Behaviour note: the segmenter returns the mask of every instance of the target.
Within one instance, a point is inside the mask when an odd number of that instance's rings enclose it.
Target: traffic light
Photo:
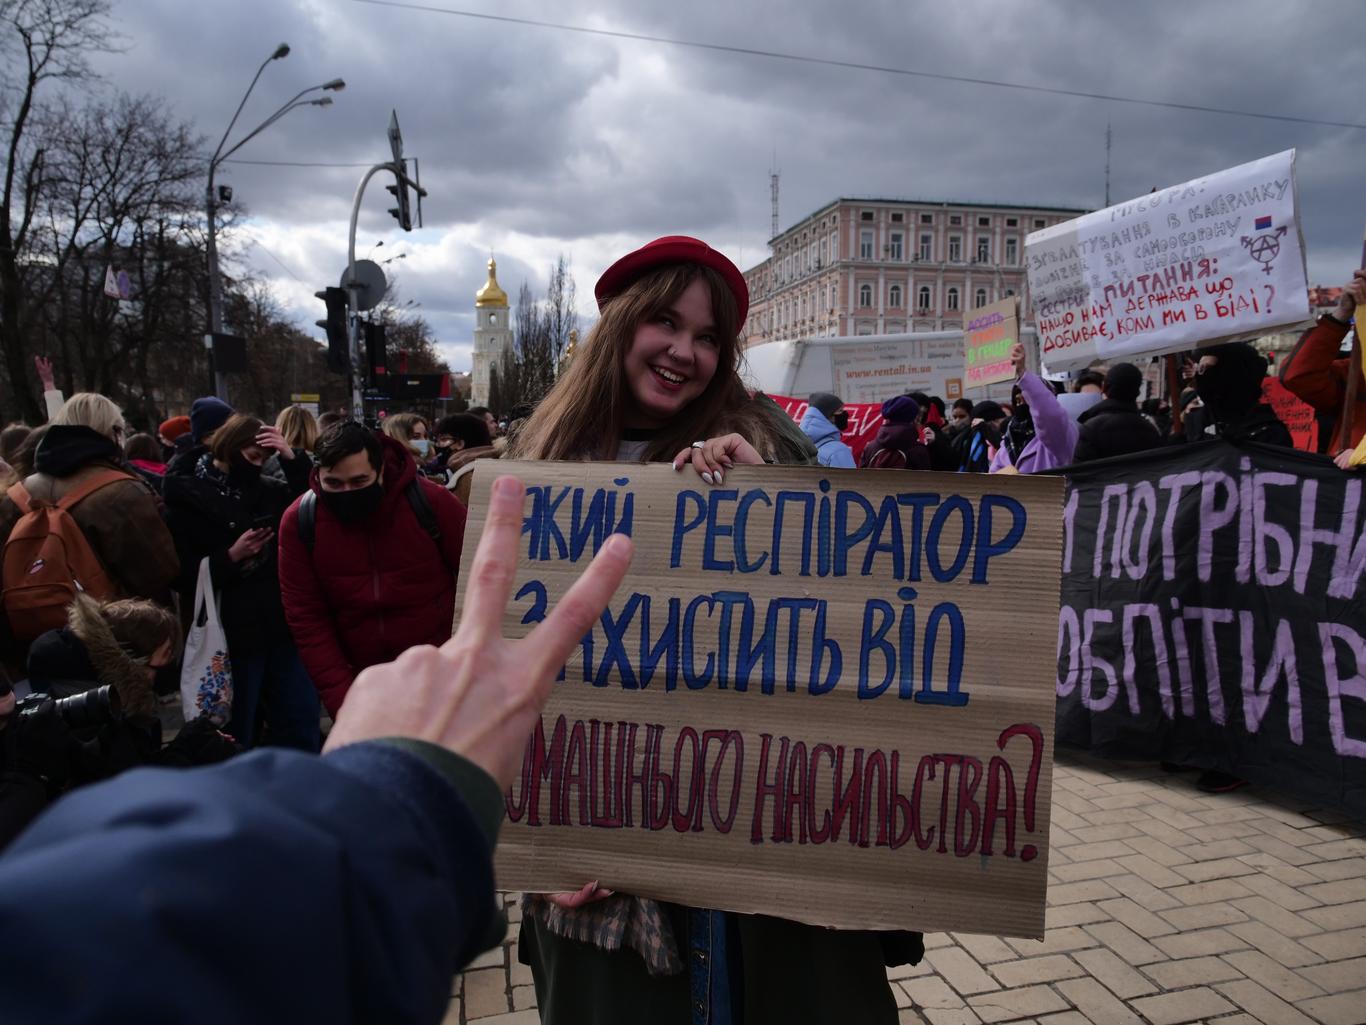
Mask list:
[[[406,231],[412,231],[412,223],[411,210],[408,187],[404,180],[400,179],[394,184],[386,187],[387,191],[394,195],[398,205],[388,211],[398,220],[401,227]]]
[[[348,297],[345,289],[334,287],[329,287],[314,294],[325,302],[327,310],[326,319],[317,321],[317,325],[325,329],[328,345],[328,350],[326,360],[328,369],[336,373],[347,373],[350,367],[350,350],[347,329]]]
[[[386,334],[385,324],[367,321],[364,325],[364,335],[366,351],[366,377],[368,382],[375,384],[387,375]]]
[[[398,205],[389,211],[399,222],[404,231],[412,231],[412,221],[405,162],[403,154],[403,144],[396,111],[392,111],[387,134],[391,145],[392,165],[395,175],[395,184],[386,187],[389,192],[394,195]]]

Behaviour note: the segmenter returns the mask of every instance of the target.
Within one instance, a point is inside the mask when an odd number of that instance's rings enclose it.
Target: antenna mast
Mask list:
[[[1105,185],[1105,197],[1104,206],[1108,208],[1111,204],[1111,151],[1112,135],[1110,122],[1107,119],[1106,142]]]
[[[771,202],[771,225],[770,238],[776,238],[780,231],[779,212],[779,172],[775,169],[770,172]]]

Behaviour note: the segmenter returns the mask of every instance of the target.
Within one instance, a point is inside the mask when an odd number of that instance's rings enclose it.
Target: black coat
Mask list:
[[[1157,430],[1132,402],[1123,402],[1107,398],[1089,409],[1078,418],[1079,434],[1072,462],[1078,463],[1134,453],[1162,446],[1162,439]]]
[[[164,489],[168,523],[181,561],[179,585],[183,608],[193,608],[200,561],[207,556],[215,589],[220,592],[219,611],[231,654],[235,657],[257,653],[291,639],[281,602],[277,564],[277,543],[272,541],[253,559],[234,564],[227,551],[241,535],[255,526],[266,525],[278,532],[281,517],[293,500],[307,488],[308,462],[295,459],[284,464],[292,476],[289,485],[264,476],[237,496],[211,479],[199,477],[192,471],[167,474]]]

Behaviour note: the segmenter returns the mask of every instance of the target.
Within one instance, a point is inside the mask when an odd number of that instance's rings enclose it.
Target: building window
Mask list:
[[[1033,222],[1033,226],[1035,230],[1041,229],[1045,227],[1045,219],[1041,218],[1035,218]]]
[[[893,308],[900,308],[902,305],[902,290],[900,285],[891,285],[888,294],[888,305]]]
[[[889,247],[890,259],[894,261],[902,261],[904,258],[903,237],[903,233],[899,232],[893,232],[890,236],[890,245]]]
[[[891,214],[891,221],[894,223],[902,223],[904,219],[903,213],[899,212],[895,212]]]
[[[925,233],[920,236],[919,251],[918,259],[927,262],[932,260],[932,256],[933,238],[931,234]]]
[[[829,287],[829,306],[832,310],[836,304],[836,286],[832,283]]]
[[[872,324],[862,323],[858,326],[857,333],[860,336],[872,336],[874,328]]]
[[[950,236],[949,243],[948,262],[957,263],[962,261],[962,240],[961,236]]]
[[[957,287],[951,287],[947,290],[946,303],[947,310],[956,311],[960,309],[959,290]]]
[[[920,216],[920,223],[923,225],[929,225],[933,224],[933,214],[927,213],[922,213]]]
[[[860,258],[864,260],[869,260],[873,258],[874,234],[872,230],[864,230],[860,232]]]
[[[990,227],[990,218],[987,216],[979,216],[977,220],[977,225],[980,227]]]
[[[923,312],[928,312],[932,306],[931,289],[927,286],[923,286],[919,289],[918,308]]]
[[[822,239],[820,243],[820,257],[819,255],[820,264],[823,265],[828,261],[828,239]]]
[[[868,308],[872,306],[872,302],[873,290],[871,284],[865,283],[859,285],[858,296],[859,294],[859,307]]]
[[[1007,288],[1004,293],[1004,297],[1013,297],[1016,293],[1013,288]]]
[[[1006,219],[1006,227],[1011,228],[1018,227],[1018,218],[1010,217]]]
[[[1009,265],[1015,265],[1018,261],[1018,239],[1014,237],[1010,237],[1005,240],[1005,263]]]
[[[950,226],[961,226],[963,222],[962,215],[950,215],[949,220]]]
[[[874,215],[873,211],[861,211],[861,220],[865,222],[870,222],[874,220]]]
[[[977,240],[976,253],[976,261],[979,263],[986,263],[990,262],[990,238],[987,236],[979,236]]]
[[[978,288],[975,293],[974,300],[974,304],[975,308],[981,308],[987,305],[988,296],[986,288]]]

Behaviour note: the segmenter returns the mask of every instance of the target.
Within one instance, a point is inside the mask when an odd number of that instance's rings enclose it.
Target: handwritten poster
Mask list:
[[[718,489],[665,465],[514,463],[499,466],[527,484],[521,559],[505,629],[520,635],[543,617],[612,530],[635,538],[635,564],[610,606],[570,660],[528,747],[520,776],[510,789],[496,865],[501,886],[532,891],[573,891],[592,879],[618,892],[844,928],[959,930],[1037,937],[1043,935],[1047,872],[1063,480],[1057,479],[737,466]],[[492,474],[474,483],[469,520],[472,535],[483,521]],[[458,608],[478,537],[467,537]]]
[[[1309,319],[1304,253],[1297,214],[1293,149],[1147,195],[1028,235],[1025,248],[1031,297],[1043,360],[1049,371],[1075,369],[1099,360],[1155,355],[1265,334]]]
[[[965,380],[967,387],[981,387],[1014,379],[1015,373],[1009,354],[1019,338],[1018,297],[1011,296],[992,304],[963,313],[965,357]]]

